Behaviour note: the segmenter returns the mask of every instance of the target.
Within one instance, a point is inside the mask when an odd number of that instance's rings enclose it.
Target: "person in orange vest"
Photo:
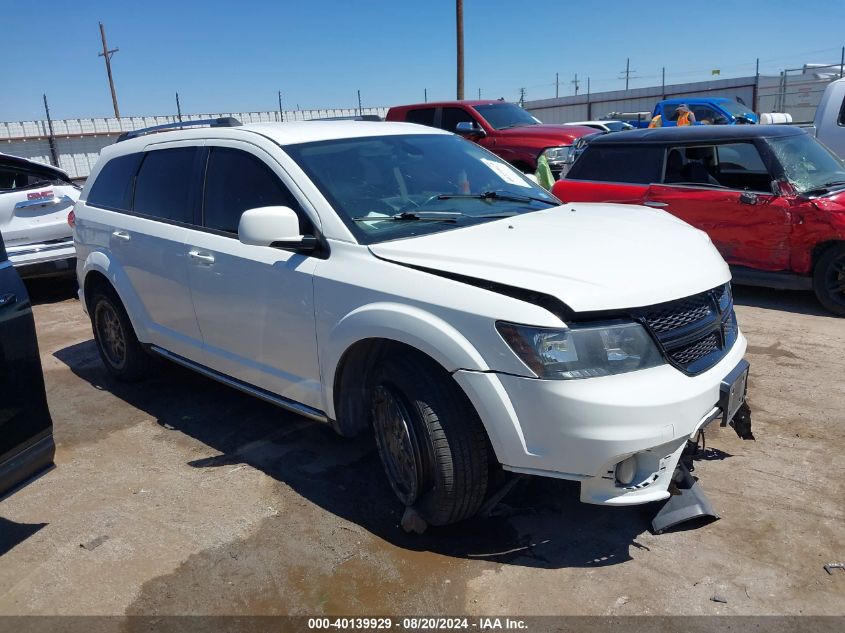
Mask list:
[[[677,126],[686,126],[693,125],[696,121],[695,116],[690,110],[687,105],[681,103],[676,110],[678,114],[677,121]]]

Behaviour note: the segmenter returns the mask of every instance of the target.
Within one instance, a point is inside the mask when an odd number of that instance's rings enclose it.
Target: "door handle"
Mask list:
[[[16,295],[13,293],[8,293],[0,295],[0,308],[16,303],[17,299]]]
[[[643,205],[651,207],[658,208],[667,207],[668,203],[657,201],[645,201],[644,200]]]
[[[210,254],[206,253],[202,253],[196,250],[191,250],[188,254],[191,258],[202,262],[208,264],[213,264],[215,260],[214,256]]]
[[[124,231],[113,231],[112,236],[122,241],[127,242],[131,240],[130,234]]]

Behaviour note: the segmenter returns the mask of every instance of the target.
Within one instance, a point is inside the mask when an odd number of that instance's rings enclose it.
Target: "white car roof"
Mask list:
[[[420,134],[440,135],[452,133],[431,127],[409,123],[372,121],[319,121],[273,122],[249,124],[230,127],[191,127],[158,132],[142,135],[116,143],[103,150],[104,155],[116,155],[137,151],[153,143],[164,143],[183,140],[199,140],[211,138],[241,138],[252,133],[259,134],[282,146],[301,143],[330,140],[395,135]]]
[[[296,122],[268,123],[248,124],[230,129],[256,132],[265,136],[282,145],[338,139],[377,136],[412,134],[451,134],[436,128],[410,123],[370,121],[298,121]]]

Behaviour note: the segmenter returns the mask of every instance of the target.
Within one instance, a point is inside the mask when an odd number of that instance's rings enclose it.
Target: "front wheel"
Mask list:
[[[813,288],[818,299],[825,308],[839,316],[845,316],[845,244],[840,244],[827,250],[819,259],[814,269]]]
[[[414,509],[425,522],[431,525],[443,525],[456,522],[474,515],[480,507],[486,494],[488,481],[488,441],[482,424],[469,401],[448,373],[431,361],[411,356],[395,356],[384,361],[375,371],[371,391],[371,417],[378,450],[387,477],[392,489],[403,504]]]

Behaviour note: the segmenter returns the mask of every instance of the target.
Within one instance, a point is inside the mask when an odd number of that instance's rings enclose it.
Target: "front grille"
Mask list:
[[[669,362],[688,374],[693,375],[703,372],[718,363],[732,346],[738,336],[729,283],[706,292],[640,310],[637,315],[658,342],[662,352]]]
[[[714,332],[695,342],[672,351],[670,355],[675,362],[682,365],[689,365],[697,361],[718,350],[720,341],[717,333]]]
[[[644,314],[644,318],[653,331],[657,333],[668,332],[694,323],[712,315],[713,308],[711,299],[705,292],[664,306]]]

